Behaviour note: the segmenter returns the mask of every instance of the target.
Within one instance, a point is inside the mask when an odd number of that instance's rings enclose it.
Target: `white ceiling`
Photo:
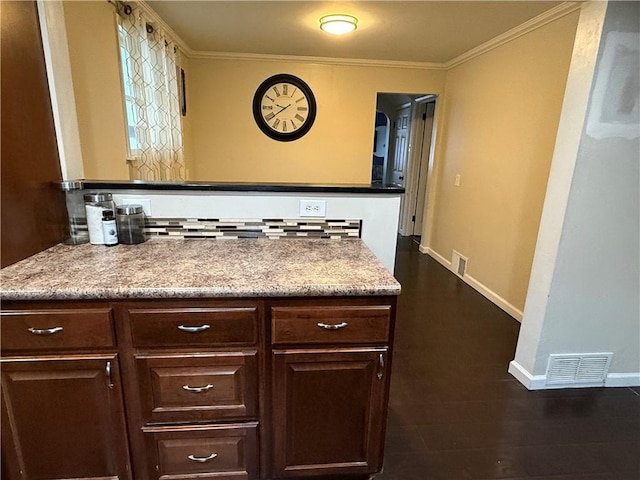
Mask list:
[[[295,0],[291,1],[225,1],[211,0],[207,1],[160,0],[147,2],[193,51],[245,54],[286,55],[382,61],[445,63],[475,47],[553,8],[563,2],[511,0],[507,1],[347,1],[336,2]],[[332,36],[321,31],[318,26],[319,17],[332,13],[348,13],[359,18],[358,30],[343,36]]]

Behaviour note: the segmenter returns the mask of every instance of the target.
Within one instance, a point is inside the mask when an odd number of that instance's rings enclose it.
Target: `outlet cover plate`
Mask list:
[[[300,200],[300,217],[326,217],[326,200]]]

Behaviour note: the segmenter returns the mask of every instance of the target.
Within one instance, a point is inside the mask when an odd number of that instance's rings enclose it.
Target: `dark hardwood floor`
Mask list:
[[[396,275],[403,288],[399,301],[384,471],[376,480],[544,479],[549,480],[640,480],[640,388],[611,388],[529,391],[507,373],[508,363],[513,359],[520,324],[472,289],[428,256],[419,253],[416,244],[409,238],[402,238],[398,245]]]

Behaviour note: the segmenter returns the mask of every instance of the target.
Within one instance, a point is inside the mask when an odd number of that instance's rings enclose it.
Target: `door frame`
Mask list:
[[[430,94],[418,98],[413,101],[410,119],[409,144],[409,153],[405,175],[406,180],[399,222],[399,233],[403,236],[415,235],[413,217],[418,200],[419,190],[419,179],[421,172],[426,172],[426,182],[424,190],[425,209],[423,215],[422,231],[417,233],[422,235],[429,223],[429,193],[432,183],[436,139],[438,103],[438,96]],[[435,103],[433,125],[429,134],[423,128],[421,112],[429,102]],[[430,140],[428,148],[423,148],[426,139]]]
[[[407,108],[411,109],[409,114],[407,140],[407,148],[406,152],[407,159],[405,159],[405,169],[408,161],[410,146],[410,128],[412,121],[411,115],[413,114],[413,106],[411,101],[397,106],[394,108],[393,117],[389,117],[390,122],[389,129],[389,141],[388,164],[385,173],[384,179],[386,184],[393,184],[393,164],[395,160],[396,150],[397,148],[395,131],[397,122],[399,118],[399,112]]]

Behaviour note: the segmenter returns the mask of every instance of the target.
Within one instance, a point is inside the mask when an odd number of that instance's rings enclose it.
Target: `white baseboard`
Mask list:
[[[546,375],[533,375],[529,372],[517,362],[514,360],[510,362],[508,372],[512,375],[529,390],[559,389],[560,388],[593,388],[594,384],[575,384],[563,386],[557,385],[550,386],[546,385]],[[607,375],[604,386],[607,387],[635,387],[640,386],[640,372],[633,372],[629,373],[611,373]],[[594,387],[601,387],[599,385]]]
[[[465,274],[461,279],[470,286],[480,293],[486,298],[517,320],[521,323],[523,316],[523,312],[495,292],[490,289],[472,276]],[[426,253],[448,269],[453,272],[452,267],[452,263],[429,247],[426,247],[421,244],[418,249],[422,253]]]
[[[523,367],[517,362],[514,360],[509,363],[508,373],[512,375],[529,390],[539,390],[545,388],[546,376],[542,375],[532,375]]]
[[[452,265],[451,262],[440,255],[435,251],[429,247],[426,247],[421,244],[419,246],[419,251],[422,253],[427,254],[433,258],[441,264],[450,270]]]
[[[605,383],[605,387],[640,387],[640,372],[633,372],[631,373],[614,373],[608,374]]]
[[[487,287],[472,276],[466,274],[461,279],[511,316],[520,322],[522,322],[523,315],[523,311],[511,304],[505,299]]]

